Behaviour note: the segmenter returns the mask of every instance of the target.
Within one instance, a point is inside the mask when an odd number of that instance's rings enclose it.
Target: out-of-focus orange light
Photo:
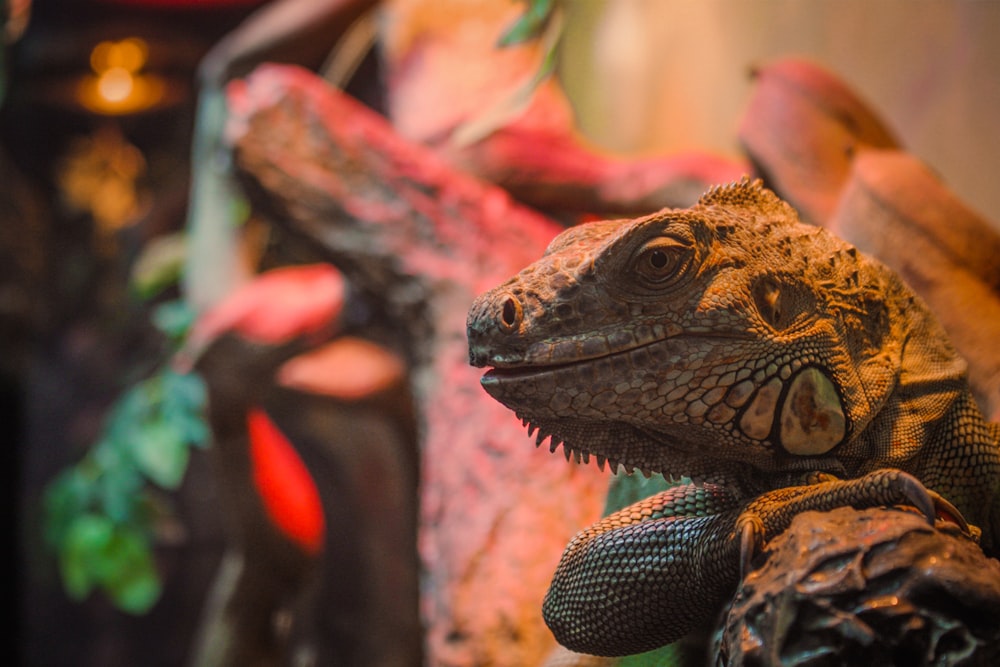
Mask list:
[[[120,67],[114,67],[100,74],[97,81],[97,89],[100,96],[109,102],[114,103],[120,103],[126,100],[132,93],[135,87],[133,76],[130,72]]]
[[[128,38],[120,41],[104,41],[95,46],[90,55],[90,64],[94,74],[85,77],[78,86],[77,97],[82,105],[92,111],[104,114],[121,114],[134,113],[149,108],[161,100],[165,91],[165,84],[160,77],[140,72],[148,59],[148,46],[142,39]]]
[[[145,66],[148,56],[148,46],[144,40],[137,38],[129,38],[116,42],[104,41],[95,46],[91,53],[90,60],[91,67],[95,73],[99,75],[103,72],[115,68],[121,68],[131,73],[136,73]]]

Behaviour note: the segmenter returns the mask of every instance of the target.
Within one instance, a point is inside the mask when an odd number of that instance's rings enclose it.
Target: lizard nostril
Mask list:
[[[516,331],[519,326],[523,316],[522,309],[518,301],[514,297],[508,296],[504,301],[501,312],[500,327],[504,331],[508,333]]]

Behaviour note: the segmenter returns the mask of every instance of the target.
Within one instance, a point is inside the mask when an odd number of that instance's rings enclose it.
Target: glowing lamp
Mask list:
[[[162,100],[166,87],[163,78],[141,72],[148,59],[148,46],[142,39],[128,38],[120,41],[104,41],[95,46],[91,53],[90,62],[93,73],[82,80],[77,87],[77,98],[84,107],[93,112],[110,115],[135,113],[150,108]]]

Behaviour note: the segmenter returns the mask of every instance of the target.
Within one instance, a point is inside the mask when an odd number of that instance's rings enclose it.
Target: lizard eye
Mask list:
[[[644,279],[659,286],[670,283],[679,278],[685,273],[690,261],[691,254],[689,247],[660,240],[644,247],[638,254],[634,266],[636,272]]]

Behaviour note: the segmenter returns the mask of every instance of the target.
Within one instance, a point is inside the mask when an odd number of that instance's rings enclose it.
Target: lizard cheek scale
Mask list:
[[[801,370],[786,383],[777,377],[772,378],[757,391],[743,412],[738,424],[741,432],[751,440],[762,441],[772,438],[788,453],[799,456],[813,456],[826,454],[843,441],[847,431],[843,405],[834,384],[823,371],[813,365]]]
[[[792,455],[816,455],[825,454],[841,443],[846,433],[846,421],[842,404],[832,381],[817,368],[811,367],[803,370],[792,380],[784,400],[780,416],[779,441],[782,447]]]

